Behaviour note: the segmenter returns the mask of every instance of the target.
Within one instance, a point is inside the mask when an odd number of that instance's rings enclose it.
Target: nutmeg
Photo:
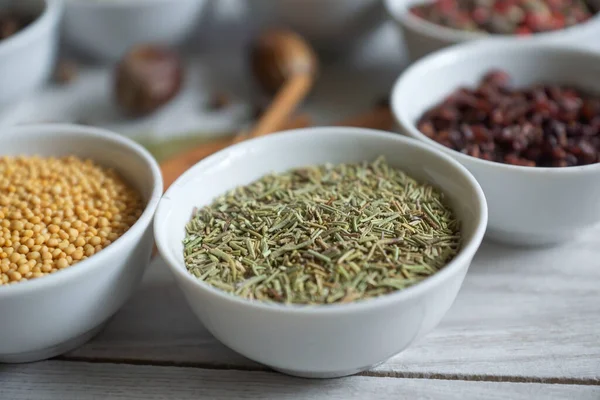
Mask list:
[[[150,114],[173,99],[179,92],[182,86],[184,71],[183,64],[179,56],[173,51],[167,48],[156,45],[139,45],[128,52],[116,67],[115,76],[115,94],[117,102],[121,109],[130,116],[138,117]]]

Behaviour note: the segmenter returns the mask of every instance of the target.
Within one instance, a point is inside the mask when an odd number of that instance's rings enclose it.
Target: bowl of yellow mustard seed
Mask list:
[[[45,359],[64,353],[84,343],[100,331],[104,324],[127,300],[140,281],[151,254],[153,242],[151,224],[162,190],[162,178],[156,161],[146,150],[131,140],[105,130],[75,125],[30,125],[3,129],[0,153],[0,315],[4,316],[0,329],[0,362],[27,362]]]

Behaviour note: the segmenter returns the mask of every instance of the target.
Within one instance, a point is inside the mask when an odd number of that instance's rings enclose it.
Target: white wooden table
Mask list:
[[[233,352],[215,340],[195,318],[162,261],[158,258],[150,265],[142,285],[129,302],[114,317],[100,335],[79,349],[54,360],[26,365],[0,365],[0,400],[185,399],[442,399],[446,400],[489,399],[600,399],[600,227],[567,245],[548,249],[518,249],[485,242],[477,255],[455,303],[438,327],[418,343],[377,368],[353,377],[331,380],[303,380],[278,374]],[[391,61],[382,69],[370,64],[365,66],[372,76],[367,80],[344,75],[344,70],[331,70],[308,106],[319,122],[335,120],[370,104],[377,95],[383,94],[401,68],[400,61]],[[354,99],[351,107],[340,100]]]
[[[192,313],[161,259],[152,262],[139,290],[99,336],[78,350],[54,360],[28,365],[0,365],[0,398],[8,400],[42,399],[46,400],[131,399],[368,399],[600,399],[600,228],[562,247],[547,249],[516,249],[485,242],[475,259],[456,302],[438,327],[418,343],[374,370],[348,378],[317,381],[287,377],[244,358],[219,343],[205,330]]]

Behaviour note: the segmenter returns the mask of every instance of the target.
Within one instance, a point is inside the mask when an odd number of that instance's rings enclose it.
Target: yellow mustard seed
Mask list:
[[[0,160],[0,286],[42,277],[68,267],[97,253],[124,234],[137,220],[143,211],[144,205],[140,195],[128,185],[114,170],[101,167],[90,160],[83,160],[73,156],[58,158],[18,157],[2,156]]]

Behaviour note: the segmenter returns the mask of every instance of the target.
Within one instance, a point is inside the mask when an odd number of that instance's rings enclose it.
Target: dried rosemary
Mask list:
[[[379,296],[408,287],[437,272],[455,256],[460,246],[460,227],[455,215],[445,203],[443,194],[432,186],[419,183],[402,172],[392,168],[381,158],[372,163],[329,165],[297,169],[286,173],[266,176],[247,186],[237,188],[220,197],[211,205],[200,209],[186,227],[187,234],[184,243],[184,257],[188,270],[199,279],[217,288],[240,297],[272,302],[303,304],[344,303]]]

